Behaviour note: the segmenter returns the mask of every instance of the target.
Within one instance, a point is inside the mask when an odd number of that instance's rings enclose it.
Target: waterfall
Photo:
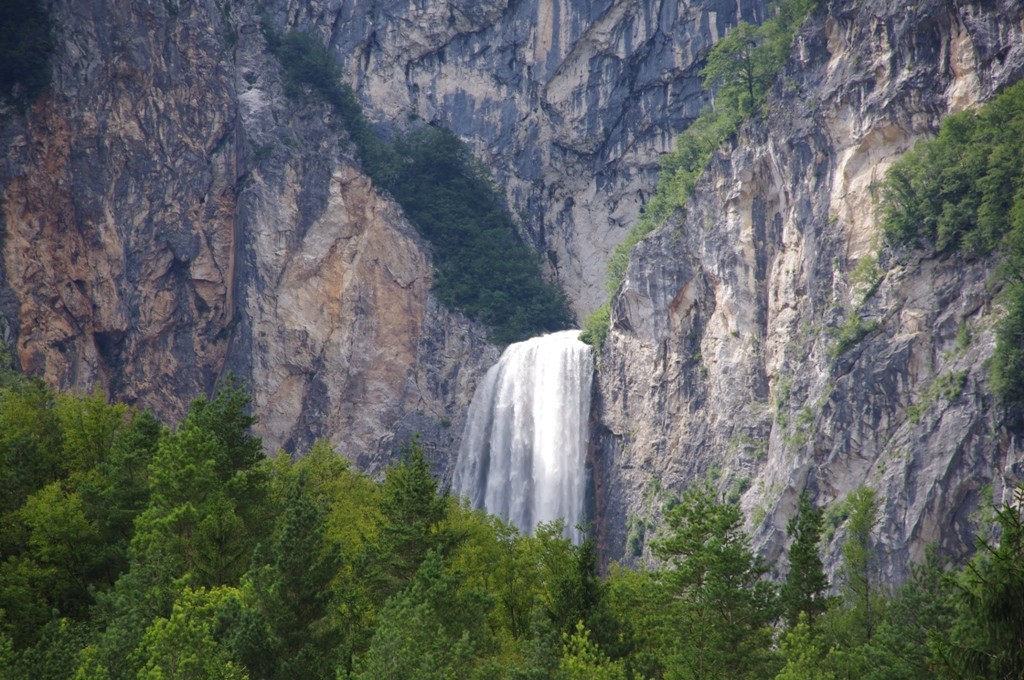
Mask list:
[[[586,482],[585,467],[593,360],[590,346],[578,340],[579,331],[564,331],[510,345],[478,386],[470,407],[452,483],[457,494],[467,496],[474,508],[483,508],[512,522],[522,531],[531,533],[539,523],[564,518],[568,536],[578,543],[582,536],[574,526],[582,520]]]

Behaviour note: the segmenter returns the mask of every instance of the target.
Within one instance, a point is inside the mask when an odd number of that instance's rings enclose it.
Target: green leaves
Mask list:
[[[193,590],[187,587],[175,602],[169,616],[156,619],[146,630],[137,652],[142,664],[137,677],[141,680],[243,680],[249,677],[238,663],[232,659],[229,652],[216,638],[219,614],[228,599],[237,597],[237,590],[230,588],[203,589]]]
[[[668,678],[762,678],[771,672],[773,661],[768,650],[771,637],[770,624],[777,616],[776,589],[764,579],[767,569],[751,552],[748,538],[741,528],[742,514],[737,506],[718,502],[709,487],[685,491],[678,504],[665,512],[669,535],[652,543],[654,554],[670,562],[672,568],[661,571],[658,579],[670,604],[665,609],[665,625],[681,632],[677,639],[666,637],[670,645],[664,654]]]
[[[793,628],[803,621],[804,625],[811,626],[816,618],[826,610],[827,603],[826,594],[828,583],[819,553],[819,547],[823,526],[823,510],[814,507],[805,491],[800,497],[796,514],[787,525],[787,533],[793,540],[788,552],[790,570],[786,581],[781,590],[781,600],[787,627]]]
[[[434,249],[436,274],[434,288],[441,301],[490,326],[495,342],[506,343],[521,340],[539,333],[565,329],[572,321],[564,294],[557,286],[544,281],[539,259],[518,237],[515,224],[505,208],[500,194],[491,183],[486,172],[472,157],[467,147],[449,131],[425,126],[397,143],[396,150],[405,160],[390,189],[417,230],[429,240]]]
[[[15,680],[46,678],[109,680],[148,678],[516,678],[768,678],[864,678],[868,680],[910,680],[922,677],[1016,677],[1020,672],[1021,513],[1016,504],[997,511],[999,541],[987,540],[967,570],[946,576],[933,559],[915,571],[913,581],[888,601],[874,571],[872,533],[878,502],[866,489],[850,495],[844,556],[849,587],[823,611],[824,578],[816,548],[822,515],[804,498],[791,524],[790,579],[782,593],[790,629],[779,640],[779,603],[764,566],[752,553],[738,506],[721,502],[708,486],[691,489],[665,511],[665,532],[651,546],[663,564],[646,572],[613,567],[601,578],[594,543],[570,544],[558,522],[525,537],[498,519],[460,505],[441,493],[416,442],[381,485],[354,471],[323,442],[296,464],[285,456],[254,463],[245,397],[234,386],[196,404],[174,433],[143,413],[132,416],[93,397],[59,397],[44,391],[14,394],[14,433],[31,432],[29,413],[44,420],[62,408],[52,441],[78,452],[40,477],[36,487],[15,486],[23,501],[4,515],[0,587],[0,673]]]

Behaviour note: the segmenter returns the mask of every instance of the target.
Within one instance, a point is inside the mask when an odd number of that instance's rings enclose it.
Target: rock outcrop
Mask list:
[[[580,319],[604,302],[605,262],[608,254],[624,237],[656,183],[657,155],[672,148],[676,134],[686,127],[708,101],[698,74],[708,49],[738,20],[761,21],[768,3],[763,0],[675,2],[648,0],[603,0],[582,3],[569,0],[438,0],[426,3],[359,1],[338,4],[319,0],[281,0],[270,13],[276,24],[315,32],[335,50],[361,94],[369,115],[386,127],[401,126],[410,116],[445,125],[466,140],[505,190],[514,213],[520,217],[523,233],[543,254],[568,293]]]
[[[685,210],[636,247],[625,281],[612,305],[612,331],[601,358],[599,432],[595,461],[604,553],[639,560],[665,494],[707,477],[743,505],[758,548],[771,562],[780,556],[786,540],[785,528],[801,491],[807,489],[819,504],[833,503],[863,484],[876,489],[881,500],[883,568],[890,582],[899,582],[931,542],[947,553],[962,554],[972,549],[972,515],[993,495],[997,502],[1024,476],[1024,440],[1006,427],[1006,412],[992,401],[985,364],[994,347],[993,324],[1000,312],[988,287],[994,260],[971,261],[921,252],[882,250],[873,192],[888,166],[919,139],[935,133],[944,114],[978,104],[1024,74],[1024,10],[1016,3],[927,1],[908,6],[869,0],[831,3],[815,12],[798,36],[789,62],[760,119],[744,127],[728,153],[718,153]],[[828,546],[834,566],[841,530]]]
[[[144,405],[171,422],[182,416],[192,396],[208,392],[227,370],[249,380],[260,431],[269,449],[303,453],[314,438],[325,438],[372,470],[384,465],[402,439],[420,430],[443,472],[477,378],[498,356],[481,329],[441,307],[430,294],[430,252],[392,201],[377,192],[355,163],[344,130],[326,106],[284,98],[278,63],[268,54],[254,4],[95,2],[55,3],[54,85],[23,118],[9,111],[4,124],[2,309],[7,341],[13,342],[22,368],[62,388],[88,390],[98,385],[117,398]]]

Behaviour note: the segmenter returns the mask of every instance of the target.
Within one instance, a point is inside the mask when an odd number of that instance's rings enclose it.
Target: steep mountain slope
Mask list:
[[[267,445],[297,452],[324,436],[367,469],[379,469],[406,435],[421,430],[443,475],[452,461],[473,386],[498,354],[481,329],[440,306],[430,294],[430,250],[360,169],[343,126],[327,105],[285,97],[280,68],[261,29],[308,31],[331,48],[378,129],[389,135],[419,119],[449,127],[465,139],[504,189],[525,237],[537,246],[583,316],[603,300],[604,263],[654,188],[658,156],[709,101],[698,77],[704,55],[739,20],[760,21],[768,12],[764,0],[665,3],[652,0],[390,1],[59,0],[50,4],[55,26],[54,84],[24,116],[7,107],[0,114],[3,257],[0,261],[0,339],[13,345],[22,368],[62,388],[106,390],[175,421],[191,399],[230,369],[249,380]],[[781,554],[786,521],[802,488],[827,504],[866,482],[884,497],[886,568],[894,580],[931,540],[954,552],[968,546],[971,516],[991,488],[997,496],[1024,473],[1022,443],[991,399],[986,369],[999,310],[987,281],[995,260],[969,261],[922,252],[880,251],[872,189],[895,159],[937,127],[944,114],[975,105],[1024,74],[1024,16],[1018,2],[924,0],[909,8],[875,0],[824,1],[798,37],[789,63],[762,115],[715,159],[688,208],[638,246],[613,308],[611,333],[601,358],[593,451],[599,530],[606,559],[640,557],[664,495],[709,474],[740,500],[766,556]]]
[[[401,125],[411,115],[442,124],[465,138],[503,186],[527,236],[545,256],[572,299],[580,319],[604,302],[604,264],[609,250],[621,241],[656,182],[657,155],[671,148],[675,134],[685,128],[708,100],[700,87],[699,70],[707,50],[739,20],[761,21],[768,3],[763,0],[674,2],[647,0],[524,0],[444,0],[421,3],[360,1],[340,4],[315,0],[270,3],[268,13],[276,25],[290,25],[316,33],[333,47],[364,98],[370,116],[386,125]]]
[[[877,489],[883,500],[883,565],[889,580],[900,580],[930,542],[957,554],[971,548],[972,516],[993,492],[997,500],[1024,474],[1023,439],[1005,426],[1007,413],[992,402],[985,362],[993,350],[993,322],[1000,315],[988,283],[995,259],[966,261],[959,256],[939,258],[925,252],[881,250],[874,192],[887,167],[918,139],[934,133],[944,114],[977,104],[1024,75],[1024,12],[1017,3],[922,2],[910,7],[870,1],[829,3],[818,10],[798,36],[791,59],[760,119],[744,128],[730,151],[717,154],[686,210],[636,247],[625,282],[612,304],[612,330],[601,360],[599,420],[604,429],[597,446],[599,521],[607,554],[639,557],[645,532],[656,522],[662,489],[676,489],[706,475],[741,502],[761,551],[772,560],[784,549],[786,523],[803,488],[821,504],[836,501],[863,484]]]
[[[469,401],[476,376],[497,357],[480,329],[439,306],[430,294],[431,264],[427,249],[390,200],[379,195],[354,162],[344,132],[325,105],[295,103],[283,96],[279,66],[267,51],[254,4],[97,2],[53,4],[56,39],[53,86],[24,118],[7,110],[2,131],[6,156],[2,171],[4,243],[2,276],[5,341],[14,343],[22,368],[63,388],[89,390],[96,384],[118,398],[144,404],[171,422],[181,417],[189,400],[230,369],[250,381],[260,430],[269,446],[301,453],[316,437],[327,437],[350,456],[362,455],[367,468],[386,463],[394,434],[419,430],[445,453]]]
[[[710,2],[688,7],[622,0],[597,2],[373,3],[167,1],[159,3],[89,1],[51,5],[55,29],[54,84],[24,118],[8,109],[2,127],[7,159],[1,171],[5,239],[1,287],[5,335],[25,369],[65,388],[88,389],[96,383],[117,397],[152,407],[166,420],[182,416],[186,401],[229,369],[250,380],[265,441],[296,452],[321,435],[374,468],[387,460],[395,434],[423,430],[445,468],[443,448],[457,439],[476,377],[497,357],[480,330],[438,306],[429,295],[430,257],[392,202],[377,195],[354,161],[342,126],[327,107],[284,98],[279,65],[269,53],[262,28],[309,31],[327,44],[357,86],[369,115],[386,131],[402,127],[414,116],[446,125],[468,140],[506,190],[526,234],[546,255],[582,316],[601,298],[605,254],[623,235],[654,183],[657,156],[705,102],[697,74],[703,53],[739,18],[758,20],[764,2]]]

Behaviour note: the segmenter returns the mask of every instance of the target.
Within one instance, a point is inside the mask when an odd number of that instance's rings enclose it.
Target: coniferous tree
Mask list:
[[[1013,501],[996,510],[997,536],[979,540],[977,554],[956,579],[957,591],[954,601],[957,611],[957,619],[952,629],[951,640],[943,655],[949,666],[948,677],[969,678],[1024,678],[1024,485],[1015,488]]]
[[[771,635],[770,624],[778,615],[775,588],[763,578],[768,569],[751,551],[748,538],[741,529],[742,515],[738,507],[718,502],[711,488],[698,488],[685,492],[677,505],[665,512],[669,534],[652,545],[655,555],[667,561],[672,566],[658,574],[666,598],[670,598],[669,624],[675,631],[675,637],[666,637],[670,645],[665,653],[667,677],[693,679],[760,678],[773,673],[774,660],[769,651]]]
[[[877,562],[872,543],[872,533],[878,521],[878,503],[875,490],[865,487],[861,487],[849,495],[846,502],[849,513],[846,540],[842,549],[843,560],[842,569],[845,596],[852,616],[852,632],[860,642],[870,641],[879,615],[878,610],[882,603],[878,586]]]
[[[409,583],[430,550],[435,549],[443,552],[450,548],[448,535],[443,531],[442,522],[448,514],[449,502],[448,494],[439,494],[436,480],[432,476],[418,441],[413,439],[406,447],[402,461],[389,469],[382,488],[380,505],[383,516],[378,544],[368,551],[367,558],[374,562],[373,568],[376,573],[376,592],[381,602],[402,589]]]
[[[789,550],[790,571],[785,583],[781,588],[780,597],[787,626],[792,629],[799,621],[801,612],[805,615],[807,626],[813,626],[814,621],[827,607],[826,592],[828,584],[818,549],[822,531],[823,511],[813,506],[806,492],[800,496],[796,515],[787,523],[787,533],[794,540]]]
[[[493,605],[492,599],[479,588],[465,588],[463,575],[447,570],[444,560],[438,550],[430,550],[407,588],[389,599],[381,613],[380,621],[368,651],[361,663],[358,678],[367,680],[385,677],[434,679],[471,678],[475,659],[493,643],[487,634],[486,615]]]
[[[312,679],[333,677],[343,640],[330,611],[334,590],[331,583],[337,574],[340,558],[337,546],[328,541],[325,534],[326,525],[323,511],[314,503],[307,490],[304,476],[301,472],[293,485],[286,504],[278,535],[269,556],[269,564],[255,566],[250,575],[254,602],[251,611],[241,613],[235,623],[235,630],[228,633],[236,652],[254,678],[307,678]]]

